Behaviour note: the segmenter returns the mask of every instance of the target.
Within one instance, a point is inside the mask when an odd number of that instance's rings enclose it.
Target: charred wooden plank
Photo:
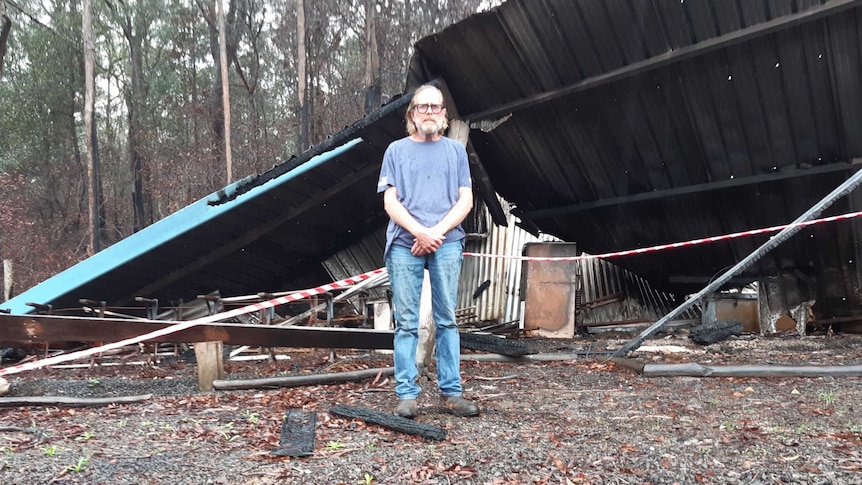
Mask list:
[[[728,320],[720,320],[709,323],[696,326],[691,328],[689,338],[696,343],[703,345],[707,345],[723,341],[733,336],[738,336],[743,334],[743,324],[737,320],[731,319]]]
[[[189,343],[205,341],[220,341],[225,344],[272,347],[347,348],[364,349],[393,349],[393,331],[383,330],[282,326],[224,323],[203,323],[174,333],[150,340],[156,342]],[[0,341],[29,342],[62,342],[66,341],[89,342],[118,341],[131,338],[178,324],[188,322],[119,319],[38,315],[10,315],[0,314]]]
[[[330,408],[329,412],[337,416],[353,419],[359,419],[368,423],[377,425],[402,433],[421,436],[426,439],[440,441],[445,440],[448,432],[444,429],[439,427],[418,422],[392,414],[383,413],[366,408],[344,405],[337,405]]]
[[[532,354],[537,352],[530,349],[524,343],[509,339],[490,335],[471,333],[460,333],[460,344],[462,348],[473,350],[483,351],[511,356],[520,356]]]
[[[296,409],[286,409],[279,441],[279,447],[271,452],[273,454],[277,456],[284,456],[299,457],[310,456],[313,454],[316,435],[317,412],[306,412]]]
[[[113,404],[122,404],[142,402],[152,398],[152,394],[144,394],[146,395],[96,398],[79,398],[63,396],[32,396],[10,397],[0,397],[0,407],[44,406],[86,407],[94,407],[105,406]]]

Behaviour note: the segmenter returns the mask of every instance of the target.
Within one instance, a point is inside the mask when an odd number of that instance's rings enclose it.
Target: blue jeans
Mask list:
[[[435,336],[437,379],[440,394],[446,396],[460,396],[462,392],[460,372],[460,346],[458,328],[455,319],[459,275],[463,256],[463,241],[443,243],[435,253],[422,256],[413,256],[408,247],[392,245],[385,259],[393,295],[394,316],[396,322],[394,336],[395,391],[399,399],[415,399],[422,389],[416,384],[417,373],[416,360],[418,337],[420,299],[426,264],[430,274],[433,315],[436,329]]]

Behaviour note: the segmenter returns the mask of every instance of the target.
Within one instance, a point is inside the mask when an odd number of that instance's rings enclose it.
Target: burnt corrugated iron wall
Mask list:
[[[596,259],[581,260],[579,267],[581,293],[576,323],[580,326],[591,326],[627,322],[635,323],[639,321],[654,321],[660,318],[681,303],[678,296],[652,288],[648,281],[606,260]],[[679,319],[699,319],[699,309],[693,308],[684,313]]]
[[[459,288],[458,307],[473,310],[465,313],[472,316],[460,319],[463,321],[487,321],[508,322],[520,320],[521,311],[520,290],[522,263],[517,259],[526,243],[544,241],[515,225],[517,219],[510,214],[507,219],[508,227],[501,227],[486,223],[487,231],[482,234],[471,234],[465,245],[465,252],[508,256],[511,258],[493,258],[465,257],[463,264]],[[508,214],[507,203],[501,199],[501,203]],[[490,217],[483,210],[478,217]]]

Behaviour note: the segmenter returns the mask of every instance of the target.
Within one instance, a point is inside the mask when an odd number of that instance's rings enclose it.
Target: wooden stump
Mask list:
[[[211,342],[198,342],[194,344],[194,348],[197,362],[198,370],[199,390],[207,392],[214,390],[213,382],[217,379],[222,380],[225,376],[223,361],[223,343],[219,341]]]

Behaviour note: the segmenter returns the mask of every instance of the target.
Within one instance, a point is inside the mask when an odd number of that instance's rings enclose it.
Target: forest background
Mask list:
[[[223,0],[220,17],[218,0],[0,0],[0,258],[14,269],[14,295],[237,179],[263,172],[314,145],[402,93],[414,42],[470,15],[501,3],[495,0]],[[227,72],[230,128],[226,135],[221,72]],[[220,18],[224,22],[225,69],[220,60]]]

